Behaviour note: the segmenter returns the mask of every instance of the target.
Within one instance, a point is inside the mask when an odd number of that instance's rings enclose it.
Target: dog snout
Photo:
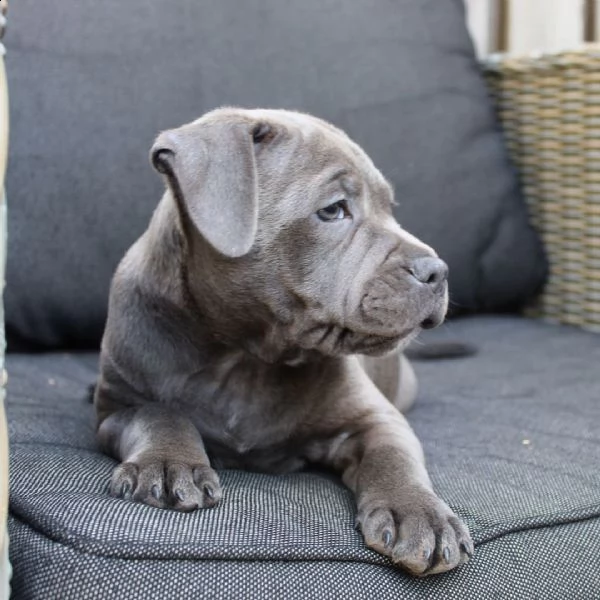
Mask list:
[[[448,277],[448,266],[444,261],[436,257],[426,256],[422,256],[413,260],[408,270],[411,275],[420,283],[431,287],[432,291],[437,294],[442,294],[445,290]]]

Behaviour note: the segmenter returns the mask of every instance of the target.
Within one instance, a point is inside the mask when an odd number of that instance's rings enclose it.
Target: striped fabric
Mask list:
[[[113,461],[99,453],[94,445],[91,406],[84,400],[86,387],[94,377],[96,355],[13,355],[8,358],[9,379],[8,412],[12,447],[10,521],[13,599],[23,599],[198,598],[249,599],[367,598],[371,599],[552,598],[587,599],[600,597],[600,569],[596,568],[600,530],[600,418],[599,337],[578,330],[514,318],[475,318],[450,324],[433,335],[473,342],[480,348],[475,358],[416,365],[421,379],[421,398],[409,417],[425,447],[435,488],[470,525],[477,546],[474,561],[454,572],[424,580],[411,579],[392,567],[386,559],[367,549],[354,528],[354,499],[335,476],[316,471],[284,476],[271,476],[233,471],[221,472],[225,496],[217,508],[185,515],[108,498],[106,491]]]

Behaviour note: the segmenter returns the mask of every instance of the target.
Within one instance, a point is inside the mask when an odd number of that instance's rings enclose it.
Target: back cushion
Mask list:
[[[168,3],[143,0],[64,0],[60,3],[21,0],[11,3],[7,55],[11,101],[11,146],[7,186],[9,206],[9,253],[6,296],[8,342],[36,344],[44,348],[97,346],[103,330],[110,278],[121,256],[146,226],[161,194],[162,182],[149,166],[147,153],[157,132],[192,120],[219,105],[301,109],[336,123],[361,144],[395,187],[399,204],[397,217],[406,228],[434,247],[450,266],[451,297],[455,305],[469,311],[513,309],[531,296],[543,280],[545,264],[538,238],[531,230],[464,24],[462,0],[372,0],[364,3],[341,0],[172,0]]]

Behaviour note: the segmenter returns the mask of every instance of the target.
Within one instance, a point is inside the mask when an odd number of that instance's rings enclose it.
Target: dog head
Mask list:
[[[175,201],[178,226],[185,239],[185,262],[189,291],[219,337],[236,341],[265,360],[300,361],[308,353],[382,355],[409,342],[422,329],[440,325],[447,310],[447,268],[431,248],[401,228],[392,215],[393,190],[362,149],[343,132],[323,120],[304,114],[279,110],[219,109],[186,126],[160,134],[151,151],[151,163],[167,179],[168,191],[165,201]]]

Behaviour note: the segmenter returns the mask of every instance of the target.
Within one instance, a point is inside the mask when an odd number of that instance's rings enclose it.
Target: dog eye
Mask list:
[[[341,220],[351,216],[349,211],[345,200],[341,200],[326,207],[317,211],[317,215],[321,220],[326,222],[330,221]]]

